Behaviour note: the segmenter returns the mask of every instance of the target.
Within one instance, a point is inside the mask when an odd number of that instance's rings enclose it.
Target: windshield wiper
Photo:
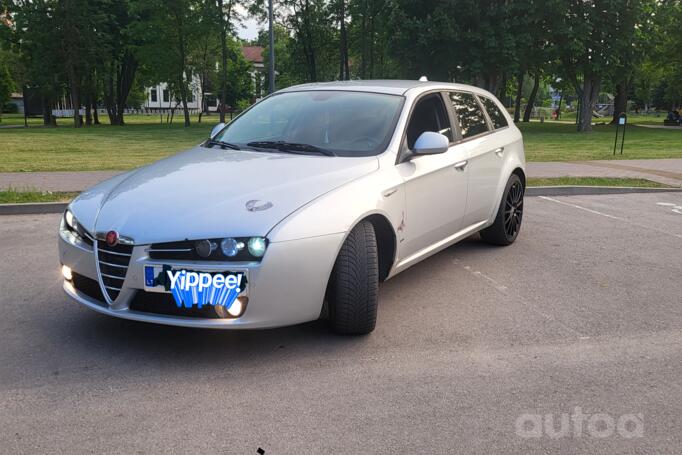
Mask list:
[[[236,150],[241,150],[241,148],[237,145],[232,143],[211,139],[210,139],[205,142],[205,144],[212,146],[216,146],[215,145],[222,147],[231,149]]]
[[[247,146],[260,148],[273,149],[284,152],[293,153],[318,153],[327,156],[337,156],[333,151],[315,146],[310,144],[296,143],[281,141],[255,141],[247,143]]]

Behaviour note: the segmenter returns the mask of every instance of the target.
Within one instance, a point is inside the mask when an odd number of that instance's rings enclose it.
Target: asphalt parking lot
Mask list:
[[[0,309],[0,446],[3,453],[254,453],[260,447],[268,454],[304,453],[679,453],[682,443],[682,215],[680,193],[527,198],[523,228],[517,243],[507,248],[490,247],[473,238],[444,251],[381,285],[378,327],[369,337],[336,337],[320,322],[271,331],[223,332],[156,326],[108,318],[72,302],[62,293],[56,247],[57,215],[0,216]],[[578,412],[591,416],[602,413],[601,426],[570,424],[566,435],[528,424],[528,416],[536,416],[561,431],[562,415],[574,416]],[[616,423],[626,417],[631,421],[625,431],[609,429],[608,418]]]

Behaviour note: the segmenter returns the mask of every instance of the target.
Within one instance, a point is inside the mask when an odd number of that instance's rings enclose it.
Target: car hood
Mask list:
[[[264,236],[279,222],[297,209],[323,194],[377,169],[379,164],[375,157],[348,158],[214,149],[199,147],[114,178],[111,184],[102,184],[85,193],[73,203],[74,214],[86,227],[97,233],[115,230],[122,236],[132,238],[135,244],[230,236]],[[99,207],[99,213],[81,215],[78,205]]]

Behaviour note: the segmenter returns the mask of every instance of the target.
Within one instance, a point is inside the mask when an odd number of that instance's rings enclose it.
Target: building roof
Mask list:
[[[242,46],[242,51],[243,55],[247,61],[254,63],[263,63],[264,60],[262,56],[264,49],[262,46]]]

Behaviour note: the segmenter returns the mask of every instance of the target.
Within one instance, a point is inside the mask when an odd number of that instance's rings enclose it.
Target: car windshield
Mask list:
[[[221,142],[235,144],[243,148],[261,149],[272,149],[284,152],[346,156],[370,156],[382,153],[389,141],[396,124],[403,101],[402,96],[350,91],[302,91],[281,93],[270,97],[257,104],[233,121],[213,139]]]

